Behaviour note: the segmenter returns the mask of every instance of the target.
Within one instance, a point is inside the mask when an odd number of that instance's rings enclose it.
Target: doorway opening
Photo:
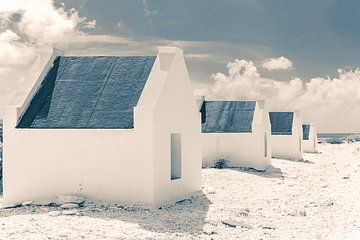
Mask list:
[[[171,136],[171,180],[180,179],[181,177],[181,135],[177,133],[172,133]]]
[[[268,152],[267,147],[268,149],[267,142],[267,133],[265,133],[264,136],[264,157],[267,157],[268,154],[266,153]]]

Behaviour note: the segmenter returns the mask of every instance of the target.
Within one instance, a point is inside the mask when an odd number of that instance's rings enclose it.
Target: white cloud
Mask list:
[[[50,0],[2,0],[0,4],[0,12],[10,12],[14,11],[23,10],[32,5],[45,4],[49,4]]]
[[[270,58],[266,59],[262,65],[262,67],[270,71],[273,70],[284,70],[292,67],[292,61],[282,56],[278,58]]]
[[[55,9],[53,1],[47,0],[1,0],[0,7],[0,84],[0,105],[7,105],[11,99],[11,96],[15,94],[23,87],[21,83],[35,58],[39,49],[45,46],[53,46],[54,44],[67,42],[85,35],[87,35],[79,29],[86,24],[86,18],[79,16],[78,12],[74,9],[66,11],[64,6]],[[95,24],[91,22],[89,26]],[[13,19],[16,15],[16,21]],[[31,83],[26,84],[31,86]]]
[[[0,36],[0,42],[12,42],[20,39],[18,35],[10,30],[6,30],[6,31],[1,33]]]
[[[211,88],[211,97],[217,98],[242,99],[268,99],[273,100],[279,97],[277,107],[283,108],[291,102],[294,97],[298,95],[302,90],[302,82],[296,78],[288,82],[282,82],[271,79],[263,78],[258,71],[258,70],[252,61],[249,61],[236,59],[235,61],[227,64],[228,74],[218,73],[212,75],[214,82]]]
[[[185,56],[185,58],[189,59],[198,60],[212,60],[217,56],[211,55],[213,54],[201,53],[186,53]]]
[[[10,30],[6,30],[0,33],[0,94],[0,106],[3,101],[8,101],[12,94],[12,90],[16,89],[18,81],[22,80],[26,72],[27,66],[31,64],[34,59],[36,55],[36,51],[32,46],[27,44],[20,41],[20,37],[15,33]]]
[[[317,123],[320,127],[320,131],[360,131],[360,127],[358,123],[360,116],[360,69],[348,70],[338,70],[338,76],[333,78],[327,77],[323,77],[313,78],[307,81],[303,81],[299,78],[295,78],[285,82],[262,77],[253,62],[249,61],[236,59],[236,60],[227,64],[228,74],[218,73],[212,75],[213,83],[208,89],[203,89],[197,90],[197,94],[204,94],[207,98],[214,99],[265,99],[270,110],[289,110],[298,109],[302,111],[304,120]]]
[[[84,24],[84,28],[87,29],[92,29],[96,28],[96,20],[91,20],[93,21],[89,21]]]
[[[54,43],[63,40],[73,34],[77,32],[81,22],[85,22],[85,18],[79,17],[78,12],[74,9],[72,9],[67,13],[63,7],[57,8],[59,9],[54,8],[53,4],[46,4],[41,3],[37,4],[34,4],[26,8],[18,25],[19,30],[27,36],[30,40],[39,44],[50,43]]]
[[[25,43],[19,41],[20,37],[15,33],[8,29],[0,33],[0,47],[1,51],[0,52],[0,68],[16,66],[18,65],[23,66],[27,64],[32,60],[35,55],[35,51],[34,51],[33,47]]]

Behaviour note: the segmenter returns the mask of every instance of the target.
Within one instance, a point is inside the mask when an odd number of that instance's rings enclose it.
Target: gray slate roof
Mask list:
[[[271,125],[271,134],[274,135],[291,135],[292,133],[293,115],[295,114],[292,112],[269,112],[269,114]]]
[[[233,133],[240,132],[252,132],[252,124],[256,101],[204,101],[201,108],[202,126],[202,133],[210,133],[233,132]]]
[[[303,133],[303,139],[305,140],[309,140],[309,136],[310,126],[309,124],[304,124],[302,125]]]
[[[22,128],[115,128],[127,129],[134,127],[133,118],[133,107],[137,104],[156,57],[154,56],[138,56],[126,57],[104,56],[78,57],[64,57],[60,56],[55,60],[53,66],[49,71],[44,80],[41,87],[35,95],[17,127]]]

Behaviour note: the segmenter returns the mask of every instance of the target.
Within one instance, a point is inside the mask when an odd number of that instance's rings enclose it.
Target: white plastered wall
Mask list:
[[[139,129],[16,129],[17,122],[33,97],[59,51],[55,51],[48,56],[48,61],[41,60],[43,69],[32,76],[37,78],[34,86],[23,105],[16,107],[3,108],[4,120],[4,192],[3,207],[29,200],[45,202],[59,195],[81,195],[91,199],[128,204],[137,204],[147,206],[153,206],[153,175],[152,142],[144,143],[152,132],[152,125],[147,120],[145,124],[138,124],[145,121],[152,112],[146,111],[140,111],[138,121],[134,120]]]
[[[309,153],[316,153],[318,152],[317,148],[318,142],[317,136],[317,132],[316,128],[314,124],[310,124],[309,137],[309,139],[307,140],[303,139],[302,141],[303,145],[303,151]]]
[[[192,92],[192,88],[183,56],[182,50],[171,47],[163,47],[159,49],[159,55],[155,62],[152,74],[150,78],[158,78],[153,81],[148,81],[149,85],[144,92],[139,102],[139,107],[154,107],[154,113],[153,119],[154,127],[154,133],[153,137],[154,145],[154,205],[157,206],[183,199],[188,196],[201,190],[201,166],[200,131],[200,115],[194,98]],[[176,133],[181,135],[181,179],[171,180],[171,133]],[[146,99],[152,99],[147,102]]]
[[[4,205],[28,200],[41,201],[61,195],[81,195],[91,199],[114,202],[151,205],[151,177],[150,173],[151,165],[147,159],[139,159],[134,156],[135,139],[134,130],[74,129],[17,129],[11,132],[5,132],[4,177]]]
[[[302,124],[299,111],[295,111],[294,114],[292,129],[292,135],[271,135],[272,153],[272,157],[277,158],[291,159],[298,160],[303,159],[303,155],[302,136],[303,135],[302,128]]]
[[[265,108],[265,101],[257,101],[255,110],[251,133],[202,133],[202,161],[203,167],[213,167],[218,159],[223,158],[227,160],[230,167],[244,167],[253,168],[259,170],[264,170],[271,165],[271,152],[270,129],[270,123],[268,113]]]

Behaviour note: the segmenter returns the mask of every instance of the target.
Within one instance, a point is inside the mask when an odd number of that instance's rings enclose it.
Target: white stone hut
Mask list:
[[[272,156],[276,158],[281,158],[299,160],[303,158],[302,137],[302,124],[299,111],[293,112],[270,112],[271,132]]]
[[[202,153],[203,167],[213,167],[219,159],[224,159],[229,167],[242,167],[253,168],[259,170],[264,170],[270,166],[271,162],[270,125],[269,116],[266,110],[264,101],[204,101],[201,105],[202,127]]]
[[[302,142],[303,146],[303,151],[309,153],[317,153],[318,151],[317,147],[318,147],[317,131],[315,125],[313,124],[308,123],[304,123],[302,124],[303,134],[303,138]]]
[[[201,189],[201,172],[200,115],[193,94],[182,50],[174,47],[160,47],[157,56],[65,56],[58,50],[44,54],[39,58],[31,75],[35,84],[24,102],[19,107],[8,107],[3,109],[4,127],[4,180],[3,207],[29,200],[38,201],[46,201],[60,195],[78,195],[91,199],[124,204],[138,204],[143,206],[154,207],[186,198]]]

